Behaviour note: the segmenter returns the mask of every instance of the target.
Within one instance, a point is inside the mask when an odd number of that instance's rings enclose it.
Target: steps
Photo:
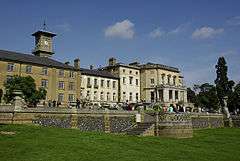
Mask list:
[[[138,123],[137,126],[136,126],[132,128],[127,130],[126,132],[128,135],[132,135],[147,136],[154,136],[154,132],[155,124],[153,123]]]

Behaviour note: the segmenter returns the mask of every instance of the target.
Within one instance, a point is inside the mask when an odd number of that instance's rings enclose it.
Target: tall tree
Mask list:
[[[217,93],[218,98],[220,102],[220,104],[224,113],[225,113],[226,117],[227,118],[229,122],[229,126],[232,127],[232,120],[230,115],[229,110],[227,106],[227,101],[225,99],[226,96],[230,96],[232,92],[232,89],[234,85],[234,83],[233,81],[229,81],[227,75],[228,68],[225,61],[224,57],[220,57],[218,60],[216,67],[215,65],[217,77],[215,81]]]
[[[24,77],[18,76],[14,76],[14,77],[7,81],[4,85],[6,90],[6,94],[4,95],[4,99],[7,103],[11,102],[14,98],[14,91],[17,90],[21,90],[23,94],[22,94],[21,98],[22,97],[28,105],[35,106],[41,99],[45,99],[47,91],[43,88],[36,89],[36,85],[34,79],[30,76]]]
[[[228,68],[225,61],[224,57],[220,57],[218,60],[216,67],[215,65],[217,77],[215,81],[217,93],[220,103],[221,106],[224,107],[224,97],[229,95],[232,91],[233,85],[234,87],[234,83],[233,81],[229,81],[227,75]]]

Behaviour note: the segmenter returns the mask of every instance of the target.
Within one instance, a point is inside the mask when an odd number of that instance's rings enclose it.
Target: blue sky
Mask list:
[[[78,56],[81,60],[81,67],[88,67],[93,64],[97,67],[106,65],[108,57],[116,57],[120,62],[127,63],[138,61],[142,63],[152,62],[164,64],[180,68],[185,78],[186,85],[198,84],[206,82],[213,82],[216,76],[214,67],[219,56],[225,56],[229,69],[229,78],[239,82],[240,78],[240,8],[240,0],[203,0],[199,1],[189,0],[147,0],[129,0],[113,1],[97,0],[75,1],[71,0],[67,1],[41,0],[43,1],[15,0],[1,0],[0,21],[1,28],[0,33],[0,49],[30,53],[34,46],[34,40],[30,33],[42,28],[43,21],[46,20],[48,30],[59,34],[54,40],[54,48],[56,53],[53,58],[62,61],[71,61]]]

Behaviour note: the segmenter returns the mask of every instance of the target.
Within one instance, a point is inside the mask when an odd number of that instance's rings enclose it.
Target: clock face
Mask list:
[[[44,43],[46,45],[48,45],[49,44],[47,40],[45,40]]]

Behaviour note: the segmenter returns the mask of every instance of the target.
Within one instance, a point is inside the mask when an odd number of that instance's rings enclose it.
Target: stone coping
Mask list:
[[[105,113],[112,114],[118,114],[133,115],[138,113],[138,111],[132,111],[114,110],[95,110],[81,109],[71,108],[73,109],[67,108],[48,108],[44,107],[30,108],[22,108],[21,110],[15,111],[14,112],[14,107],[9,105],[3,105],[5,106],[0,106],[0,112],[5,113],[19,112],[20,113],[53,113],[72,114],[107,114]],[[191,117],[198,117],[202,116],[211,117],[223,117],[223,114],[213,113],[195,113],[191,112],[193,113],[165,113],[163,114],[180,116],[183,115],[188,115]],[[146,112],[142,111],[144,113],[148,114],[152,114],[156,113],[154,111],[150,112],[151,111]],[[161,115],[160,113],[159,115]],[[239,117],[238,115],[237,117]]]
[[[215,113],[203,113],[189,112],[184,112],[186,113],[182,112],[176,113],[175,112],[169,113],[171,112],[166,112],[164,113],[160,113],[159,115],[165,114],[166,116],[166,114],[169,115],[177,115],[175,116],[179,115],[177,116],[185,115],[189,115],[194,117],[195,116],[223,116],[223,114]],[[144,113],[148,114],[155,114],[155,112],[153,111],[148,111]]]
[[[0,113],[14,113],[12,112],[19,113],[40,113],[63,114],[108,114],[112,115],[117,114],[130,115],[134,115],[138,113],[137,111],[130,111],[112,110],[92,110],[80,109],[72,108],[74,109],[56,108],[24,108],[20,110],[16,111],[13,110],[15,109],[11,106],[7,106],[9,107],[0,107]]]

